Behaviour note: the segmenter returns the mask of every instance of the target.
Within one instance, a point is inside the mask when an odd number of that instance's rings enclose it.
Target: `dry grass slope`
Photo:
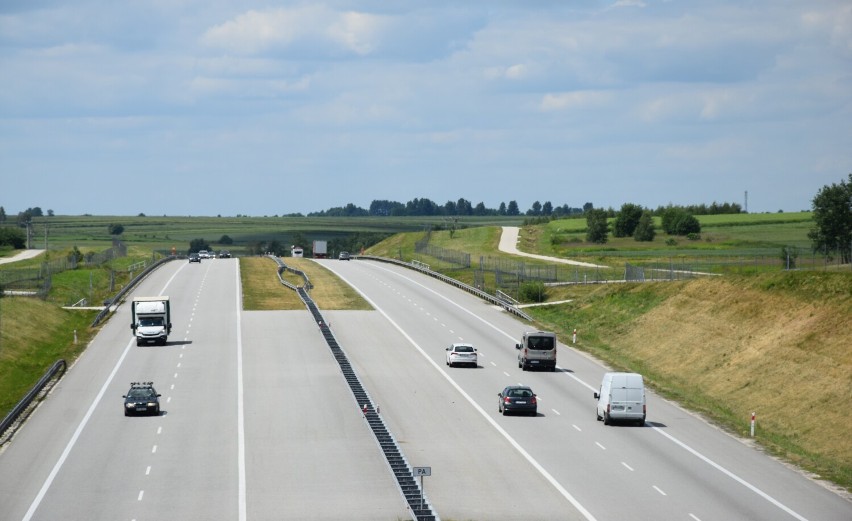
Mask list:
[[[684,283],[661,302],[623,328],[601,335],[601,339],[625,357],[651,369],[661,383],[678,395],[691,394],[718,412],[728,412],[735,421],[741,419],[738,434],[746,434],[751,411],[757,412],[760,433],[776,433],[760,440],[770,448],[797,463],[810,456],[830,467],[832,460],[838,464],[834,471],[847,476],[852,468],[852,443],[848,434],[852,428],[852,351],[849,347],[852,342],[852,287],[829,299],[817,294],[806,297],[798,292],[776,287],[768,289],[752,282],[713,278]],[[851,278],[840,276],[841,284]]]
[[[243,289],[244,308],[248,310],[304,310],[305,306],[301,301],[296,292],[281,284],[277,275],[277,263],[266,257],[244,257],[239,260]],[[310,259],[286,258],[285,263],[289,266],[305,272],[312,284],[311,297],[320,309],[331,310],[342,310],[346,309],[365,310],[372,308],[358,293],[328,270]],[[287,281],[297,285],[303,284],[303,278],[286,271],[283,276]]]

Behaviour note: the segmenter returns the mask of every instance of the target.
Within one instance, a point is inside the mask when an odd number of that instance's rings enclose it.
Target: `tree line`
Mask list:
[[[619,210],[595,208],[591,202],[585,203],[581,209],[566,204],[555,206],[549,201],[536,201],[523,213],[525,225],[566,217],[587,218],[587,242],[605,243],[610,232],[616,237],[633,237],[638,241],[653,241],[656,231],[653,218],[660,217],[662,230],[669,235],[696,238],[702,229],[695,215],[729,214],[742,213],[742,207],[736,203],[719,203],[679,206],[670,205],[653,210],[631,203],[625,203]],[[837,254],[843,263],[852,262],[852,172],[846,180],[822,187],[812,199],[814,227],[808,234],[813,251],[829,256]],[[475,205],[463,198],[440,205],[427,198],[416,198],[405,203],[387,200],[373,200],[368,210],[352,204],[307,214],[312,217],[405,216],[522,216],[517,201],[501,202],[497,209],[486,207],[482,201]],[[15,226],[6,226],[8,219],[4,206],[0,206],[0,247],[25,248],[26,236],[22,228],[34,218],[46,215],[39,206],[18,213]],[[355,251],[377,237],[355,237],[350,241],[340,241],[339,248]],[[111,235],[119,235],[124,231],[121,224],[111,223],[108,230]],[[258,249],[270,246],[265,243],[254,245]],[[48,210],[46,216],[53,217],[53,210]],[[607,219],[613,219],[611,231]]]
[[[590,208],[592,204],[588,203],[582,208],[574,208],[567,205],[555,206],[549,201],[542,203],[537,201],[522,215],[517,201],[501,202],[497,208],[488,208],[482,201],[475,205],[467,199],[460,198],[456,201],[448,201],[443,204],[439,204],[427,198],[416,198],[404,203],[388,200],[373,200],[368,209],[350,203],[341,207],[333,207],[326,210],[308,213],[308,217],[356,217],[367,216],[390,217],[419,216],[519,216],[524,215],[537,216],[560,216],[581,215],[586,207]]]

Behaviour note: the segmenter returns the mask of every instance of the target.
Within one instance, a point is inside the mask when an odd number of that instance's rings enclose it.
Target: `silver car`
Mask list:
[[[478,364],[478,357],[476,349],[471,344],[465,343],[454,343],[446,348],[446,364],[451,367],[460,364],[471,365],[477,368]]]

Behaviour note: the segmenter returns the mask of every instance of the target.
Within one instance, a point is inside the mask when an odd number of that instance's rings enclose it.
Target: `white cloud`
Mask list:
[[[379,16],[354,12],[347,12],[337,16],[335,21],[329,27],[327,33],[331,40],[339,42],[344,47],[360,55],[366,55],[371,53],[379,43],[379,36],[386,23],[386,18]]]
[[[384,16],[355,12],[338,12],[318,4],[301,7],[258,11],[252,10],[207,30],[201,40],[204,45],[241,54],[254,54],[282,50],[297,44],[308,44],[365,55],[373,51],[379,43],[382,30],[388,22]]]
[[[550,111],[567,110],[597,106],[604,104],[610,99],[610,95],[604,92],[588,91],[576,91],[554,94],[546,94],[542,99],[540,105],[540,109],[544,111]]]
[[[522,64],[514,64],[514,65],[502,67],[490,67],[485,69],[485,77],[489,79],[498,79],[519,80],[523,79],[529,75],[530,70],[529,66]]]

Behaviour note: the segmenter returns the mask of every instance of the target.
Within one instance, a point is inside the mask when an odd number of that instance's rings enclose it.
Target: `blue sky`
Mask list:
[[[845,179],[852,170],[852,4],[848,0],[660,1],[649,0],[425,1],[230,2],[219,0],[139,0],[134,2],[5,0],[0,5],[0,200],[8,215],[36,206],[60,215],[279,215],[353,204],[367,208],[375,198],[404,202],[424,196],[440,204],[461,198],[493,208],[515,199],[523,211],[535,202],[617,208],[628,202],[648,207],[723,202],[748,203],[749,212],[806,211],[819,188]]]

